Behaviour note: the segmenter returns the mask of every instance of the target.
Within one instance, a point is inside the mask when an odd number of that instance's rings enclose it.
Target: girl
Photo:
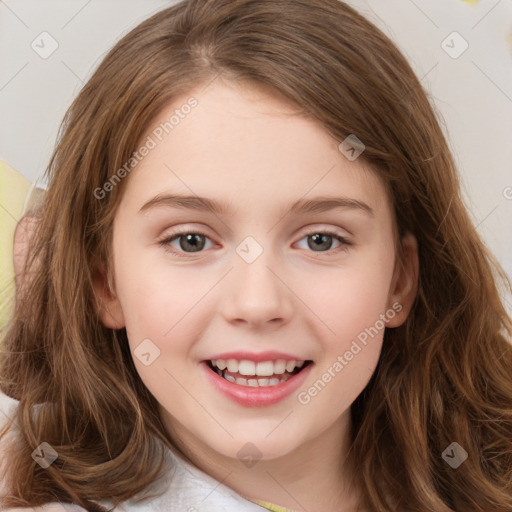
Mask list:
[[[138,26],[112,49],[71,107],[49,169],[49,187],[33,236],[13,319],[3,336],[0,389],[20,403],[3,432],[3,508],[49,506],[43,510],[234,510],[503,512],[512,510],[512,325],[500,299],[497,280],[505,276],[478,236],[463,205],[453,161],[429,100],[408,64],[388,38],[355,11],[338,0],[190,0],[164,10]]]

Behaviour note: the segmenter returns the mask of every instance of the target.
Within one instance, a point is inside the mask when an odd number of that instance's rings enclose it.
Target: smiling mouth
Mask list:
[[[303,361],[286,361],[282,360],[272,361],[268,361],[256,364],[250,361],[220,360],[209,360],[204,361],[211,371],[228,381],[242,386],[251,387],[270,387],[282,384],[308,367],[313,361],[309,360]]]

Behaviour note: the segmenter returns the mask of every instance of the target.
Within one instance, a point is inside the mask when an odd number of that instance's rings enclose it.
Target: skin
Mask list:
[[[168,433],[198,467],[247,498],[269,501],[295,510],[354,511],[359,492],[349,482],[349,473],[343,462],[349,446],[350,405],[367,385],[379,359],[384,328],[307,404],[299,403],[296,393],[269,407],[248,408],[232,402],[208,383],[199,361],[230,350],[280,350],[315,362],[302,390],[307,390],[348,349],[357,335],[374,324],[396,302],[403,308],[385,324],[391,328],[404,323],[416,294],[418,262],[416,241],[411,234],[403,239],[405,266],[398,265],[395,251],[393,210],[384,186],[375,173],[360,159],[350,162],[338,149],[338,143],[319,123],[300,115],[288,102],[253,85],[216,80],[209,87],[178,98],[155,120],[155,126],[164,121],[193,94],[199,104],[132,171],[114,221],[113,242],[113,291],[98,284],[103,323],[112,328],[126,327],[132,352],[147,337],[159,348],[160,354],[149,367],[134,359],[139,376],[158,401]],[[198,195],[229,203],[234,212],[225,214],[160,206],[140,211],[143,205],[159,194]],[[367,203],[374,215],[352,208],[340,208],[322,213],[291,214],[288,205],[301,198],[311,199],[318,196],[347,197]],[[194,253],[180,237],[164,246],[160,242],[178,229],[205,234],[203,251]],[[250,265],[237,254],[236,247],[249,235],[263,248],[263,253]],[[346,238],[350,245],[344,245],[332,238],[331,247],[313,245],[310,235],[328,230]],[[236,455],[248,441],[257,447],[262,458],[249,468]]]

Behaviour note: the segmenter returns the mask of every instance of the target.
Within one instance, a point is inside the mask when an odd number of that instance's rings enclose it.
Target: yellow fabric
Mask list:
[[[23,215],[26,200],[31,188],[31,183],[21,174],[4,162],[0,161],[0,329],[5,325],[12,312],[14,292],[14,273],[13,256],[14,234],[17,223]]]
[[[261,506],[273,512],[294,512],[293,510],[278,506],[267,502],[256,500],[251,500],[252,502]]]

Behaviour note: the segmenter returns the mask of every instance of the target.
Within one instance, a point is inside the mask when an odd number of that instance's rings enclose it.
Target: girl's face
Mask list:
[[[366,386],[378,362],[385,325],[392,328],[404,322],[415,294],[415,242],[411,236],[404,241],[410,264],[404,269],[395,264],[392,209],[383,184],[350,149],[340,152],[339,145],[318,123],[296,114],[290,105],[254,86],[238,86],[217,80],[205,89],[177,98],[156,120],[141,143],[148,149],[139,151],[140,161],[127,179],[126,188],[115,218],[113,235],[114,295],[104,295],[103,322],[112,328],[126,327],[133,358],[141,379],[160,404],[161,415],[170,433],[191,445],[227,457],[255,456],[270,460],[336,435],[348,425],[350,405]],[[222,377],[211,366],[214,359],[220,371],[228,365]]]

